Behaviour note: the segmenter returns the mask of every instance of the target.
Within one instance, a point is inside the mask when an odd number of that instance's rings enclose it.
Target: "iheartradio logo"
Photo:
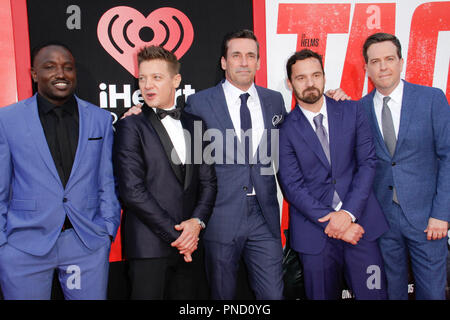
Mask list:
[[[186,15],[177,9],[166,7],[160,8],[152,12],[146,17],[133,8],[125,6],[119,6],[110,9],[100,18],[97,29],[97,34],[99,41],[105,50],[130,73],[137,78],[138,72],[136,57],[137,52],[144,46],[149,45],[159,45],[172,52],[180,59],[189,49],[193,41],[194,33],[192,25],[190,21]]]

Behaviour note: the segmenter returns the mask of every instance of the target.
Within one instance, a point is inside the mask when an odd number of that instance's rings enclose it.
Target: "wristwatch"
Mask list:
[[[199,218],[195,218],[198,222],[198,224],[202,227],[200,228],[205,229],[206,227],[205,223],[201,220]]]

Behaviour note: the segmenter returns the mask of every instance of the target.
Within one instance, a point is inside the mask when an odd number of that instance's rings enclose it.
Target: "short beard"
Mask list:
[[[309,104],[313,104],[320,100],[323,94],[323,89],[321,92],[318,88],[314,87],[309,87],[303,91],[303,96],[301,96],[295,89],[295,95],[298,101],[300,101]],[[314,94],[314,92],[317,92],[317,95]],[[309,92],[306,95],[305,92]]]

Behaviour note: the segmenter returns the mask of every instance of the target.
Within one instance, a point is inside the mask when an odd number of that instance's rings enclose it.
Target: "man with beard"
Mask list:
[[[341,293],[344,278],[357,299],[386,299],[385,275],[380,251],[376,240],[388,229],[387,223],[372,190],[372,184],[375,174],[376,158],[372,135],[368,121],[360,104],[353,101],[337,102],[324,96],[325,77],[321,56],[310,50],[306,49],[294,54],[287,62],[288,87],[294,92],[297,104],[280,127],[280,154],[279,181],[285,197],[290,204],[290,239],[292,248],[298,252],[304,266],[306,295],[310,299],[338,299]]]

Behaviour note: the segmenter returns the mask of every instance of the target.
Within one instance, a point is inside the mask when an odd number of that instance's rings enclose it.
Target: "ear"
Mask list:
[[[403,58],[400,59],[401,63],[401,68],[400,72],[403,72],[404,60]]]
[[[182,79],[181,74],[177,73],[179,74],[177,74],[174,76],[172,81],[173,81],[174,88],[178,88],[180,84]]]
[[[260,68],[260,60],[258,57],[257,63],[256,70],[259,70]]]
[[[290,91],[293,91],[293,87],[290,80],[288,79],[286,79],[286,83]]]
[[[37,74],[33,67],[31,67],[30,72],[33,82],[37,82]]]
[[[221,66],[223,70],[226,70],[227,63],[225,58],[222,56],[221,59]]]

